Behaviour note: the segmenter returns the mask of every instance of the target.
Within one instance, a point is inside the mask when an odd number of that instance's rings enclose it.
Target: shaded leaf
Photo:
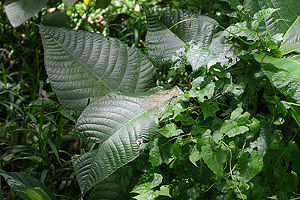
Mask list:
[[[51,200],[50,198],[41,188],[37,187],[36,188],[28,189],[27,188],[26,192],[30,198],[32,200]]]
[[[278,10],[267,17],[260,23],[260,31],[266,32],[272,36],[280,33],[284,34],[283,44],[280,48],[283,55],[293,51],[299,49],[300,35],[299,26],[300,8],[299,10],[300,5],[300,1],[296,0],[290,0],[288,1],[284,0],[249,0],[244,3],[250,5],[250,12],[254,13],[260,10],[269,8],[278,9]]]
[[[110,176],[101,182],[96,185],[91,192],[90,197],[91,200],[106,200],[110,199],[114,200],[119,199],[122,195],[122,190],[120,186],[118,185],[119,181],[117,176],[116,175],[112,175]]]
[[[282,0],[251,0],[249,3],[250,12],[255,13],[259,11],[260,10],[269,8],[278,9],[278,10],[271,15],[264,19],[261,24],[261,30],[268,31],[269,34],[274,35],[280,33],[286,33],[288,30],[297,19],[300,14],[300,2],[297,0],[288,0],[290,1]],[[247,4],[249,0],[244,3]]]
[[[47,14],[43,16],[43,24],[47,26],[64,27],[70,27],[70,25],[71,19],[66,14],[58,10],[51,13],[47,13]]]
[[[55,200],[56,199],[52,192],[46,187],[45,187],[43,183],[33,177],[32,176],[20,173],[14,172],[7,173],[1,170],[0,171],[0,175],[4,177],[4,178],[8,184],[19,196],[25,200],[31,200],[27,193],[26,194],[26,190],[38,187],[49,197],[53,200]]]
[[[205,119],[209,117],[214,117],[216,112],[219,110],[219,106],[218,103],[215,102],[215,103],[210,104],[206,101],[205,101],[200,105],[202,106],[200,106],[203,112],[204,118]]]
[[[96,0],[95,8],[97,9],[98,8],[104,9],[107,8],[111,1],[112,0]]]
[[[67,8],[72,6],[77,0],[63,0],[63,2]]]

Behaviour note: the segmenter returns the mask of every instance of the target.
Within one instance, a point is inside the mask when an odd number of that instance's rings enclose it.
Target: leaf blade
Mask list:
[[[159,16],[152,15],[147,9],[146,13],[148,29],[146,37],[147,47],[150,54],[156,59],[161,62],[170,62],[173,54],[178,51],[182,50],[187,42],[193,41],[200,42],[204,45],[210,43],[212,38],[212,34],[215,30],[217,22],[215,20],[208,17],[189,13],[180,9],[163,10]],[[177,24],[177,26],[173,25]]]
[[[81,111],[89,104],[89,102],[102,97],[112,91],[120,91],[126,93],[135,93],[144,92],[151,88],[154,72],[153,66],[145,56],[135,48],[130,48],[119,40],[111,38],[106,38],[98,34],[81,31],[74,31],[62,28],[49,27],[45,26],[39,26],[45,52],[45,64],[47,73],[54,91],[57,95],[60,102],[65,108]]]
[[[264,54],[260,53],[262,54],[255,54],[254,56],[257,61],[264,64],[268,64],[263,66],[263,71],[274,85],[276,87],[285,95],[290,97],[298,101],[300,101],[300,56],[296,56],[288,58],[277,58]]]
[[[73,163],[78,181],[83,194],[85,193],[96,184],[111,174],[119,168],[130,162],[139,156],[140,146],[144,141],[149,139],[150,135],[157,129],[157,124],[158,120],[156,117],[161,107],[161,102],[157,101],[157,106],[145,107],[144,104],[150,96],[153,99],[148,93],[146,96],[125,96],[118,93],[111,93],[105,97],[96,101],[85,109],[78,120],[76,127],[82,139],[93,140],[97,142],[102,142],[101,148],[89,152],[78,157],[73,157]],[[160,99],[162,94],[167,95],[168,99],[163,100],[166,102],[172,98],[172,95],[170,96],[164,92],[159,91],[154,94],[160,94],[156,98]]]
[[[15,28],[17,27],[32,17],[37,13],[44,7],[45,7],[48,1],[49,0],[29,0],[31,1],[25,0],[6,0],[5,3],[5,10],[7,14],[9,20],[13,27]]]

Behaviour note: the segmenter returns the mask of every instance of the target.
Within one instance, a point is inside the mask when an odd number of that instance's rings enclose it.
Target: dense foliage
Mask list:
[[[120,199],[277,199],[299,199],[300,153],[299,147],[300,105],[300,4],[297,0],[277,0],[273,5],[271,0],[250,0],[246,1],[232,0],[128,1],[86,0],[78,2],[72,0],[56,1],[22,1],[8,0],[1,4],[15,30],[9,24],[5,15],[1,14],[2,25],[1,74],[0,86],[1,98],[0,139],[1,143],[0,174],[3,178],[1,184],[4,198],[13,199]],[[21,42],[14,46],[16,37]],[[31,21],[25,21],[37,14]],[[34,33],[38,28],[40,35]],[[47,5],[49,9],[42,9]]]

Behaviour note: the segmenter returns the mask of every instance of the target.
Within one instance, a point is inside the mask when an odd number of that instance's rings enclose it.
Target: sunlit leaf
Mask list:
[[[107,38],[101,35],[89,32],[81,31],[76,31],[60,28],[43,26],[39,26],[45,52],[45,64],[48,76],[53,89],[61,103],[68,109],[72,109],[82,111],[89,103],[98,98],[100,98],[112,91],[119,91],[125,93],[138,93],[146,91],[151,88],[154,74],[154,70],[153,66],[146,57],[140,51],[135,48],[130,48],[122,42],[116,39],[111,38]]]

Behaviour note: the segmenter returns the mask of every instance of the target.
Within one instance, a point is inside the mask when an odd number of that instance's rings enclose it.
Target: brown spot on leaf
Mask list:
[[[141,107],[146,110],[149,110],[155,107],[157,107],[161,106],[166,102],[179,95],[179,94],[183,92],[177,87],[174,88],[169,90],[162,90],[155,93],[149,96],[142,102]]]

